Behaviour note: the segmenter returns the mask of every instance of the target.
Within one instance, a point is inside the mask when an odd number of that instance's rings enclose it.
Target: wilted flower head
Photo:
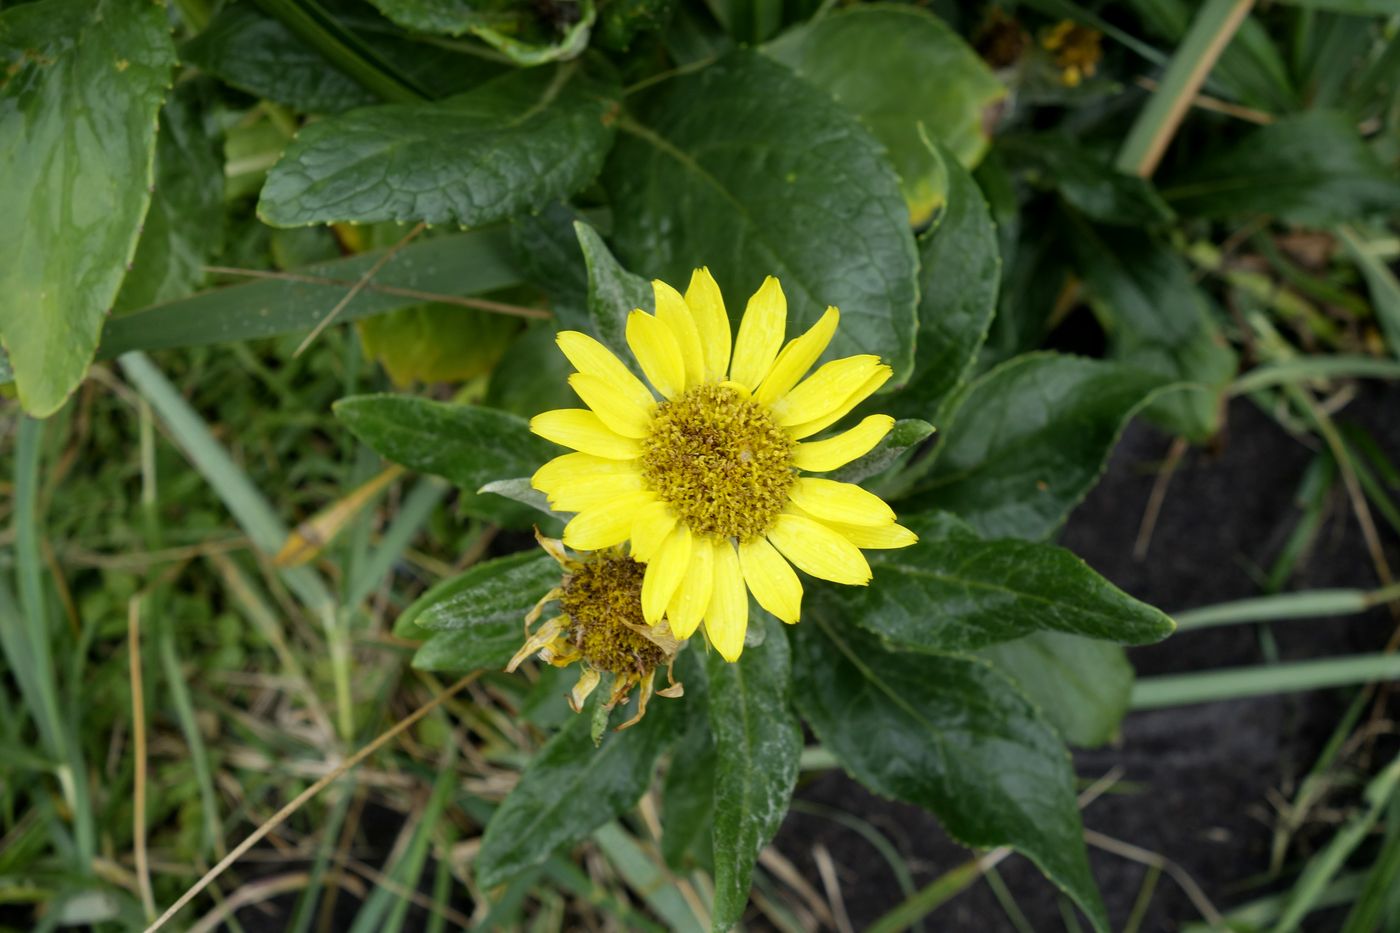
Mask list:
[[[1098,31],[1081,25],[1071,20],[1063,20],[1044,33],[1041,38],[1042,47],[1053,54],[1056,67],[1060,69],[1062,82],[1069,87],[1076,87],[1086,78],[1094,75],[1102,55],[1102,34]]]
[[[656,314],[634,310],[627,320],[626,339],[651,389],[599,342],[580,332],[559,333],[559,347],[577,370],[569,382],[589,408],[549,411],[531,420],[534,432],[576,451],[548,462],[531,479],[557,510],[577,512],[564,531],[564,543],[581,550],[611,548],[630,541],[630,556],[646,564],[641,590],[642,618],[652,626],[666,618],[675,637],[688,638],[703,621],[711,643],[730,662],[743,652],[750,590],[763,608],[789,624],[799,620],[803,588],[792,565],[818,578],[864,586],[872,575],[860,548],[903,548],[916,540],[880,498],[850,483],[798,475],[832,471],[872,450],[894,425],[891,417],[873,414],[843,433],[821,440],[806,440],[831,427],[885,383],[892,371],[874,355],[859,355],[826,363],[807,376],[834,336],[840,313],[832,306],[805,334],[784,343],[788,304],[777,279],[769,277],[750,299],[734,342],[720,290],[706,269],[696,270],[684,297],[665,282],[653,281]]]
[[[545,595],[525,619],[526,641],[505,669],[512,672],[533,653],[549,664],[562,668],[578,661],[582,671],[569,696],[570,707],[577,713],[606,673],[613,675],[612,691],[604,707],[609,710],[626,701],[634,687],[641,686],[637,715],[617,728],[622,729],[641,721],[653,692],[668,697],[681,697],[684,688],[672,679],[671,667],[682,642],[673,636],[664,618],[656,626],[645,623],[641,607],[644,567],[615,548],[574,557],[568,555],[560,541],[538,536],[541,545],[565,570],[560,585]],[[530,629],[551,603],[558,603],[559,615],[544,622],[532,635]],[[664,664],[670,686],[657,692],[654,687],[656,670]]]

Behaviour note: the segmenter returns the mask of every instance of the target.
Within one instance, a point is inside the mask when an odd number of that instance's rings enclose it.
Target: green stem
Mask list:
[[[1372,591],[1353,589],[1333,589],[1274,595],[1225,603],[1177,613],[1174,617],[1180,631],[1233,624],[1356,614],[1400,597],[1400,584]]]
[[[1168,675],[1141,679],[1134,685],[1131,702],[1132,709],[1150,709],[1280,693],[1353,685],[1400,678],[1400,655],[1381,654],[1333,658],[1245,668],[1237,668],[1178,675]]]

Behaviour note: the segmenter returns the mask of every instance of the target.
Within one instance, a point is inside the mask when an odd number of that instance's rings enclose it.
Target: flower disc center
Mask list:
[[[656,407],[648,436],[643,440],[642,471],[645,484],[673,508],[693,534],[744,540],[763,534],[783,509],[795,474],[792,468],[795,442],[776,422],[767,408],[725,385],[706,383]]]
[[[667,659],[663,649],[638,631],[647,627],[641,608],[641,592],[645,566],[627,557],[608,554],[587,561],[567,578],[560,601],[561,608],[570,620],[569,638],[593,668],[614,673],[646,675]]]

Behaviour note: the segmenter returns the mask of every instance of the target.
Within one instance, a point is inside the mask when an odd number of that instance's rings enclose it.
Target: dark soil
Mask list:
[[[1250,883],[1266,871],[1276,811],[1269,800],[1277,792],[1288,798],[1327,740],[1352,693],[1334,689],[1129,714],[1120,738],[1104,749],[1075,752],[1079,775],[1092,780],[1119,766],[1132,792],[1106,795],[1085,810],[1087,828],[1167,857],[1183,867],[1221,910],[1257,897],[1263,889]],[[1293,495],[1314,452],[1246,400],[1236,400],[1217,450],[1187,452],[1171,481],[1145,561],[1134,560],[1133,547],[1160,463],[1165,459],[1171,439],[1140,422],[1130,426],[1114,453],[1104,478],[1070,519],[1060,541],[1124,590],[1169,611],[1250,597],[1299,518]],[[816,883],[813,847],[824,845],[836,861],[841,893],[854,930],[860,930],[904,898],[887,864],[861,836],[823,817],[793,812],[775,842]],[[935,818],[917,808],[875,797],[841,773],[826,773],[800,788],[798,798],[859,815],[885,834],[907,861],[920,887],[970,857],[943,835]],[[1182,633],[1157,646],[1129,651],[1140,677],[1266,662],[1266,654],[1255,626],[1233,626]],[[1375,572],[1346,499],[1339,495],[1290,589],[1376,586]],[[1384,609],[1361,616],[1274,623],[1271,628],[1282,661],[1379,650],[1394,629]],[[1036,931],[1063,929],[1057,892],[1025,858],[1013,857],[998,870]],[[1400,389],[1370,387],[1337,417],[1366,428],[1391,460],[1400,460]],[[927,930],[1014,930],[987,884],[978,883],[929,916]],[[1144,865],[1091,848],[1090,858],[1115,930],[1123,928],[1144,879]],[[1172,930],[1201,917],[1179,886],[1163,875],[1152,898],[1141,930]],[[1328,837],[1325,825],[1305,828],[1293,858]],[[1400,541],[1382,526],[1391,566],[1400,566]]]

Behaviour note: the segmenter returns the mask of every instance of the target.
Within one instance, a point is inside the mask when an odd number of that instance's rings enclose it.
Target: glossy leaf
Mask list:
[[[363,442],[386,458],[420,472],[439,475],[472,492],[496,478],[529,475],[554,454],[554,446],[530,433],[527,421],[517,416],[479,406],[446,404],[410,396],[368,395],[345,398],[334,404],[335,415]]]
[[[1028,856],[1052,881],[1067,892],[1103,932],[1108,930],[1104,910],[1088,868],[1069,758],[1058,736],[1008,679],[981,659],[947,655],[890,652],[876,637],[822,615],[804,620],[793,629],[794,695],[800,711],[822,743],[852,776],[876,793],[918,805],[936,813],[949,835],[963,844],[980,849],[1008,845]]]
[[[618,262],[598,233],[589,225],[580,221],[574,225],[587,268],[587,306],[592,332],[622,360],[635,370],[635,360],[625,338],[626,320],[632,310],[639,308],[654,313],[654,293],[649,281],[624,269]],[[679,290],[685,290],[687,280],[670,283]]]
[[[797,777],[803,732],[789,705],[790,656],[787,640],[783,632],[769,631],[761,646],[746,648],[738,662],[729,663],[713,651],[708,658],[709,710],[715,748],[714,795],[714,880],[713,929],[726,931],[741,918],[748,901],[753,868],[760,852],[774,837],[787,811]]]
[[[405,388],[416,382],[464,381],[491,370],[521,327],[520,319],[487,311],[442,304],[425,304],[362,320],[358,327],[366,354],[378,361],[390,376],[396,387]]]
[[[477,226],[543,207],[552,200],[569,196],[595,179],[611,142],[617,86],[583,76],[575,65],[513,71],[466,93],[434,103],[383,105],[358,109],[308,125],[287,148],[268,176],[259,205],[260,216],[275,227],[337,222],[417,221]]]
[[[926,138],[942,144],[965,166],[975,166],[989,145],[985,112],[1007,92],[978,54],[939,18],[921,8],[907,5],[870,4],[854,6],[789,30],[765,48],[766,52],[789,66],[803,78],[827,90],[841,106],[861,119],[886,149],[899,177],[913,226],[923,226],[941,204],[945,193],[943,169],[937,156],[930,152]]]
[[[1146,233],[1126,230],[1099,231],[1082,222],[1074,222],[1071,237],[1079,269],[1111,341],[1111,353],[1116,359],[1174,382],[1192,384],[1164,392],[1144,413],[1168,430],[1201,444],[1220,429],[1224,411],[1224,393],[1239,369],[1237,357],[1211,316],[1206,298],[1183,259]]]
[[[714,812],[716,753],[707,711],[709,694],[704,659],[697,650],[687,650],[676,659],[677,678],[684,683],[686,727],[675,744],[662,786],[662,827],[661,850],[667,863],[673,870],[682,871],[688,867],[688,857],[695,857],[703,865],[710,865],[713,861],[710,843],[712,817]]]
[[[401,637],[414,637],[421,629],[430,631],[470,629],[502,622],[515,623],[517,637],[523,629],[523,618],[551,588],[559,585],[562,575],[562,567],[552,558],[534,548],[507,556],[477,563],[462,574],[440,582],[429,589],[401,613],[395,624],[395,635]]]
[[[474,866],[479,885],[490,888],[543,861],[555,850],[580,841],[636,803],[648,786],[659,754],[672,735],[675,703],[661,702],[652,703],[642,721],[631,729],[606,734],[600,748],[595,748],[590,734],[591,718],[587,711],[572,717],[530,762],[517,785],[488,822]]]
[[[1001,267],[996,231],[985,200],[970,174],[952,158],[945,159],[948,182],[947,203],[936,227],[920,237],[918,330],[914,370],[904,389],[881,408],[897,415],[934,419],[946,397],[963,383],[972,369],[995,314]]]
[[[827,356],[875,353],[892,363],[897,381],[908,374],[914,351],[916,254],[896,179],[871,134],[821,92],[761,55],[740,50],[699,71],[675,77],[627,99],[637,123],[626,122],[603,176],[614,203],[614,248],[625,266],[636,273],[684,284],[696,265],[708,265],[722,288],[731,317],[736,319],[767,274],[779,277],[788,300],[790,335],[811,326],[829,304],[838,306],[844,316]],[[723,145],[714,145],[715,128],[723,127]]]
[[[165,8],[142,0],[43,0],[6,9],[0,16],[0,140],[0,215],[7,219],[0,227],[0,337],[13,369],[20,401],[26,412],[42,418],[56,411],[84,376],[94,356],[104,319],[114,303],[150,203],[157,119],[175,60]]]
[[[558,329],[589,330],[586,302],[588,288],[586,267],[574,224],[583,218],[583,214],[567,204],[555,201],[539,212],[518,215],[511,220],[511,238],[517,262],[528,282],[546,294]]]
[[[1349,117],[1339,112],[1317,111],[1291,116],[1255,130],[1227,150],[1196,160],[1189,172],[1162,189],[1165,197],[1179,212],[1187,216],[1226,217],[1237,215],[1266,214],[1304,225],[1322,225],[1353,220],[1372,213],[1394,210],[1400,203],[1400,181],[1364,142]]]
[[[224,173],[216,136],[207,131],[197,107],[195,85],[186,84],[167,101],[159,117],[155,186],[132,263],[113,306],[118,313],[184,297],[195,291],[206,280],[205,264],[224,247]]]
[[[370,0],[382,13],[398,24],[414,31],[458,35],[471,34],[483,40],[520,65],[533,65],[576,56],[586,48],[591,28],[598,16],[593,0],[581,0],[558,13],[549,13],[551,9],[517,0]]]
[[[411,664],[417,670],[451,673],[462,673],[478,670],[499,670],[504,668],[525,641],[520,620],[490,622],[469,629],[432,632],[414,655]]]
[[[1131,366],[1046,353],[1019,356],[977,379],[951,400],[929,473],[917,495],[900,503],[901,512],[942,509],[960,516],[983,536],[1041,539],[1052,533],[1095,483],[1126,422],[1163,384],[1161,378]]]
[[[1157,226],[1170,222],[1175,215],[1152,183],[1144,178],[1119,172],[1111,162],[1066,133],[1055,132],[999,141],[999,147],[1028,168],[1036,181],[1059,192],[1066,201],[1085,216],[1105,224],[1137,228]]]
[[[1061,632],[1045,631],[982,649],[979,654],[1012,679],[1070,744],[1082,747],[1099,747],[1114,737],[1128,710],[1134,673],[1122,648],[1110,643]]]
[[[1022,637],[1040,630],[1056,630],[1129,644],[1151,643],[1169,635],[1175,626],[1166,615],[1119,590],[1072,553],[1053,545],[1014,539],[983,540],[963,522],[945,512],[916,515],[901,514],[901,521],[919,536],[919,542],[903,549],[869,552],[874,578],[869,586],[824,589],[821,597],[839,609],[835,617],[855,622],[902,646],[926,650],[968,650]]]

